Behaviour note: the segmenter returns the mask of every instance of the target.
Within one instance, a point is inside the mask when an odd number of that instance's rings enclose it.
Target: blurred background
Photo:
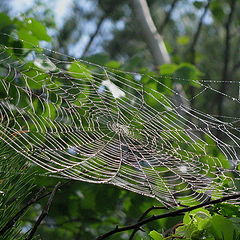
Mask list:
[[[219,80],[221,84],[211,83],[211,87],[229,96],[239,97],[239,88],[229,84],[232,80],[240,81],[240,0],[150,0],[146,1],[108,0],[0,0],[0,31],[9,34],[16,30],[20,39],[69,55],[102,65],[111,64],[124,71],[146,72],[164,75],[171,74],[177,77],[164,83],[190,98],[199,90],[192,80],[204,79]],[[111,230],[118,224],[123,225],[135,222],[148,207],[160,204],[156,201],[112,186],[87,184],[79,182],[75,182],[62,188],[55,198],[49,214],[37,230],[42,239],[62,239],[66,240],[79,239],[90,240],[107,231]],[[211,94],[191,101],[191,107],[200,109],[221,118],[223,115],[239,117],[239,108],[223,98],[222,95]],[[156,221],[146,226],[146,232],[139,232],[136,239],[151,239],[148,235],[150,230],[155,229],[161,232],[165,232],[181,221],[181,217]],[[32,207],[22,218],[21,231],[26,232],[32,228],[46,201],[43,199]],[[53,186],[58,180],[49,178],[39,177],[36,181],[38,186]],[[26,27],[31,19],[41,32],[40,36],[35,30]],[[123,233],[111,239],[129,239],[130,233]],[[141,2],[146,4],[141,13]],[[178,79],[188,80],[187,84]],[[163,209],[154,213],[159,214]]]

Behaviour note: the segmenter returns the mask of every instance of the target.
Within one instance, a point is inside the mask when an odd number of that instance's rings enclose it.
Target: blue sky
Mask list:
[[[39,2],[46,4],[49,8],[53,10],[55,21],[57,28],[60,28],[64,22],[65,19],[69,12],[69,8],[70,10],[74,0],[42,0]],[[41,7],[36,7],[35,1],[33,0],[9,0],[10,9],[11,9],[10,13],[12,17],[17,17],[24,16],[24,14],[27,10],[31,9],[36,13],[40,12],[42,11]],[[85,34],[83,34],[76,45],[71,47],[70,50],[70,55],[72,55],[76,57],[80,57],[85,45],[88,42],[89,36],[94,30],[95,28],[94,22],[90,21],[84,25],[85,29],[86,29]],[[84,10],[88,10],[94,7],[92,1],[80,0],[78,2]],[[99,47],[96,47],[96,51],[100,51],[103,50]],[[52,35],[50,30],[48,34]],[[106,25],[105,29],[108,28]]]
[[[46,0],[41,0],[42,3],[46,3],[53,11],[55,16],[56,23],[59,25],[61,25],[63,21],[65,15],[66,15],[69,8],[72,3],[72,0],[50,0],[52,1]],[[27,9],[34,8],[34,0],[11,0],[9,1],[11,12],[11,14],[14,16],[18,16],[23,14]],[[39,9],[34,9],[34,11],[37,11],[41,9]]]

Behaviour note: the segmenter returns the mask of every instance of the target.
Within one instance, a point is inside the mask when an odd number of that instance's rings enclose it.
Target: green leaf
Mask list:
[[[108,55],[105,54],[107,53],[97,53],[99,54],[92,55],[85,58],[83,59],[89,62],[101,65],[105,65],[110,60]]]
[[[192,219],[189,213],[187,213],[184,215],[183,222],[185,225],[189,224],[192,220]]]
[[[226,169],[231,167],[231,165],[229,161],[224,154],[220,153],[219,152],[218,157],[218,158],[221,163],[223,168],[224,167]]]
[[[117,61],[110,61],[105,65],[110,68],[114,68],[118,69],[121,65],[121,63]]]
[[[194,1],[193,4],[197,9],[199,9],[203,7],[204,3],[205,2],[199,1]]]
[[[187,63],[183,63],[181,64],[180,64],[176,71],[174,72],[176,73],[174,73],[177,78],[186,79],[191,80],[198,79],[201,73],[194,65]]]
[[[24,81],[25,85],[32,89],[40,89],[44,83],[45,83],[49,80],[49,76],[45,73],[37,69],[33,63],[26,63],[24,67],[24,74],[22,74],[22,77]]]
[[[18,35],[21,40],[23,40],[23,44],[24,46],[22,47],[27,48],[32,48],[37,45],[38,45],[39,41],[39,40],[28,31],[25,29],[23,28],[18,31]]]
[[[233,238],[235,230],[233,225],[231,221],[224,217],[220,215],[216,215],[212,217],[211,222],[210,230],[211,232],[214,236],[216,240],[226,240],[235,239]]]
[[[27,18],[26,21],[26,29],[32,32],[32,36],[33,34],[38,40],[42,40],[49,41],[51,40],[51,38],[48,34],[44,25],[36,20],[32,18]]]
[[[191,215],[200,217],[201,218],[207,218],[211,216],[208,210],[204,208],[197,208],[199,209],[192,210],[190,213]]]
[[[7,26],[11,24],[12,24],[12,22],[10,18],[10,17],[3,13],[0,13],[0,29],[2,29]]]
[[[163,234],[158,233],[158,232],[154,230],[150,232],[149,235],[153,240],[162,240],[165,238],[161,235]]]
[[[57,111],[56,106],[49,102],[48,102],[46,103],[45,104],[45,111],[43,115],[42,113],[42,117],[49,119],[53,119],[53,121],[56,117],[56,113],[57,115],[56,111],[56,109]]]
[[[128,62],[124,64],[124,70],[128,71],[132,71],[135,68],[139,69],[140,64],[141,66],[142,61],[142,57],[141,57],[137,55],[136,55],[132,57],[128,60]]]
[[[179,65],[177,69],[174,73],[175,80],[176,82],[180,82],[182,84],[190,84],[196,87],[198,87],[200,86],[197,81],[201,75],[202,73],[193,65],[189,63],[183,63]],[[185,81],[185,80],[189,80],[190,81]]]
[[[220,1],[218,0],[216,0],[212,2],[210,6],[211,11],[214,18],[218,21],[222,21],[224,18],[225,14],[223,8],[223,6],[222,6]]]
[[[229,217],[236,216],[240,217],[240,207],[238,205],[234,205],[225,203],[221,203],[223,204],[219,205],[221,214],[223,214],[225,216]]]
[[[14,47],[13,51],[16,56],[20,56],[21,57],[23,53],[22,46],[23,48],[23,43],[21,41],[17,40],[15,41],[12,42],[13,49]]]
[[[75,61],[70,65],[69,69],[70,75],[74,77],[75,78],[83,80],[86,80],[93,79],[93,77],[89,69],[87,69],[87,68],[83,63],[76,61]]]
[[[160,73],[165,75],[166,74],[172,74],[178,69],[178,65],[174,64],[164,64],[160,66]]]
[[[187,45],[188,44],[190,40],[188,36],[181,36],[177,38],[177,43],[180,45]]]

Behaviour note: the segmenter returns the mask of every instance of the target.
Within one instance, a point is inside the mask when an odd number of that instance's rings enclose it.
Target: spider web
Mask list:
[[[226,104],[231,104],[231,108],[239,108],[238,90],[240,82],[228,80],[227,84],[232,86],[234,90],[231,95],[218,91],[221,81],[201,80],[188,80],[166,76],[132,73],[109,68],[70,57],[50,50],[32,46],[22,41],[24,48],[0,47],[0,141],[8,145],[31,162],[46,170],[46,175],[55,176],[94,183],[103,183],[112,184],[128,190],[154,198],[167,206],[188,205],[222,197],[239,192],[239,118],[235,116],[215,116],[198,109],[191,108],[190,104],[193,99],[197,102],[206,97],[218,95],[224,96]],[[178,84],[195,84],[197,91],[191,98],[180,94],[178,90],[169,86],[168,81],[174,81]]]

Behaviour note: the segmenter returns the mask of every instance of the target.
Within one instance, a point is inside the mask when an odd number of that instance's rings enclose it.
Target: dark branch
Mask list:
[[[14,225],[18,220],[26,211],[32,204],[36,203],[39,199],[40,194],[45,191],[45,187],[43,188],[41,188],[32,199],[30,199],[24,207],[12,217],[0,231],[0,236],[4,234],[7,230],[13,227]]]
[[[96,24],[96,28],[92,35],[90,37],[88,43],[87,43],[82,55],[82,57],[86,55],[92,44],[94,40],[100,31],[101,28],[105,20],[109,17],[116,6],[116,4],[112,4],[114,5],[109,5],[105,10],[106,12],[102,15],[98,21],[97,26]]]
[[[217,98],[218,106],[218,115],[220,116],[222,115],[223,107],[224,94],[226,93],[226,85],[228,80],[229,66],[230,55],[231,45],[231,26],[233,19],[234,12],[236,7],[236,0],[231,0],[230,3],[230,11],[227,20],[225,24],[225,30],[226,34],[225,37],[224,56],[224,62],[222,74],[222,82],[221,86],[219,90],[222,94],[218,95],[218,100]]]
[[[203,23],[203,21],[206,15],[210,5],[211,1],[212,0],[208,0],[205,6],[202,14],[199,20],[198,24],[197,29],[193,37],[193,39],[191,43],[188,52],[189,50],[190,56],[190,63],[195,64],[196,56],[196,46],[199,39],[200,34],[202,29]],[[191,100],[191,104],[194,109],[195,100],[194,95],[195,97],[195,90],[194,86],[190,86]]]
[[[166,230],[163,234],[163,236],[169,236],[173,234],[175,234],[176,230],[179,226],[183,226],[184,225],[181,221],[181,223],[178,223],[174,225],[174,226],[169,229]],[[173,237],[172,235],[171,237]]]
[[[147,214],[153,210],[162,209],[167,209],[164,207],[157,206],[153,206],[149,208],[142,214],[142,215],[138,220],[138,222],[142,221],[145,217],[146,215],[147,217]],[[133,240],[134,238],[134,236],[138,230],[140,230],[139,228],[135,228],[132,233],[129,239],[129,240]]]
[[[52,191],[48,192],[45,194],[41,196],[39,195],[44,192],[46,188],[44,187],[45,188],[41,188],[32,199],[29,200],[25,206],[10,219],[7,223],[0,231],[0,236],[2,235],[8,230],[14,226],[14,225],[18,220],[26,211],[30,206],[44,198],[50,195],[51,195]],[[61,187],[73,181],[71,180],[68,181],[64,183],[59,187]]]
[[[153,216],[134,224],[128,226],[122,227],[119,228],[118,226],[113,230],[106,233],[98,237],[96,240],[101,240],[105,239],[110,236],[117,233],[129,230],[138,229],[142,226],[150,222],[160,219],[171,217],[175,217],[187,212],[203,207],[210,205],[214,205],[215,204],[224,202],[228,200],[232,200],[235,199],[240,198],[240,194],[236,194],[236,195],[227,196],[219,199],[206,202],[190,207],[188,207],[171,212],[160,215]]]
[[[173,1],[168,12],[167,12],[163,21],[161,25],[159,26],[158,31],[160,34],[162,33],[165,27],[169,21],[173,12],[174,9],[176,5],[179,0],[173,0]]]
[[[103,23],[104,23],[104,21],[107,17],[107,16],[105,13],[99,20],[97,24],[96,28],[92,35],[91,35],[89,40],[83,52],[82,57],[86,55],[93,42],[95,38],[99,32]]]
[[[41,223],[42,221],[47,215],[49,211],[51,204],[53,200],[53,198],[58,188],[59,188],[61,184],[60,182],[56,184],[47,202],[47,203],[43,209],[43,210],[41,214],[38,218],[28,237],[25,239],[28,240],[32,239],[38,227]]]
[[[205,4],[204,10],[199,20],[199,21],[196,32],[195,33],[193,37],[193,39],[189,48],[189,53],[190,51],[191,57],[190,62],[193,64],[195,64],[196,46],[201,32],[201,30],[203,25],[203,21],[207,13],[209,6],[211,2],[211,0],[208,0],[206,6]]]

